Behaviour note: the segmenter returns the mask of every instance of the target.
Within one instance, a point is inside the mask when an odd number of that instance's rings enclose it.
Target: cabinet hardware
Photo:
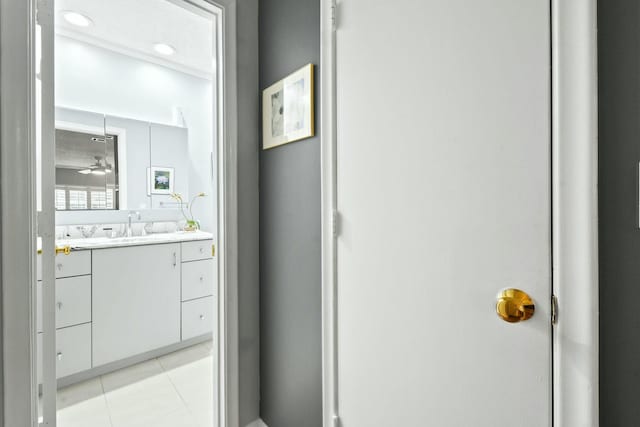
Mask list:
[[[66,245],[64,246],[56,246],[55,249],[55,255],[59,254],[70,255],[71,251],[71,249],[70,245]],[[43,254],[43,249],[38,249],[37,252],[38,256]]]
[[[58,352],[57,354],[57,358],[59,361],[62,360],[63,356],[63,353],[62,352]]]
[[[62,302],[58,302],[57,304],[58,310],[61,310],[62,308],[62,304],[63,306]]]
[[[173,256],[173,266],[176,267],[177,265],[177,255],[174,251]]]
[[[57,255],[59,254],[70,255],[71,251],[71,247],[68,245],[67,245],[59,247],[57,245],[55,249],[55,254]]]

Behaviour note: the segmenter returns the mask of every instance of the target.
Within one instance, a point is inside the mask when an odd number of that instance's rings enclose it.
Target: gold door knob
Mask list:
[[[535,310],[535,306],[533,301],[529,295],[522,291],[517,289],[507,289],[499,293],[497,300],[496,309],[498,316],[508,323],[516,323],[530,319],[534,314]]]

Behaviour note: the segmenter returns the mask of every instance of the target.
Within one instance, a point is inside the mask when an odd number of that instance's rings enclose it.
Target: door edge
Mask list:
[[[598,217],[597,183],[598,177],[597,154],[597,15],[596,0],[552,0],[552,124],[553,270],[553,293],[558,299],[559,311],[553,337],[553,414],[555,427],[599,426],[598,318]]]

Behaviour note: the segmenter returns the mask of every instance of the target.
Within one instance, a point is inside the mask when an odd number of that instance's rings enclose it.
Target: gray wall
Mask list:
[[[237,46],[238,128],[237,132],[238,140],[237,160],[238,168],[238,325],[238,358],[239,380],[238,388],[239,404],[239,426],[243,427],[259,418],[259,410],[260,392],[259,388],[260,374],[259,357],[260,353],[259,340],[259,265],[258,228],[259,224],[258,173],[259,122],[258,71],[258,0],[237,0]]]
[[[640,3],[636,0],[607,0],[598,2],[599,98],[599,195],[600,305],[600,414],[602,427],[616,427],[637,426],[640,418],[640,332],[640,311],[637,306],[640,296],[640,230],[638,226],[638,163],[640,159]]]
[[[321,279],[320,140],[316,137],[260,152],[260,242],[261,417],[269,427],[320,427],[322,422],[321,345]],[[293,71],[309,63],[320,64],[320,0],[260,0],[260,89],[264,89]],[[316,129],[320,118],[316,112]],[[316,101],[320,91],[316,88]],[[316,69],[316,85],[319,76]]]

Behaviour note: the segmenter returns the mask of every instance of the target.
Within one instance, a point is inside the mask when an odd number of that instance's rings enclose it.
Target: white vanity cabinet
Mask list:
[[[69,255],[56,255],[56,291],[55,300],[56,322],[56,355],[57,377],[69,381],[83,380],[106,369],[140,361],[142,355],[157,355],[188,345],[212,333],[216,318],[215,285],[217,278],[217,265],[213,257],[213,240],[207,239],[150,244],[73,250]],[[38,380],[41,381],[43,325],[42,320],[42,283],[39,279],[37,286]]]
[[[213,259],[213,240],[204,240],[182,243],[182,310],[181,335],[182,341],[211,333],[213,329],[214,315],[214,285],[217,274],[217,265]]]
[[[181,306],[181,247],[179,243],[174,243],[93,250],[92,266],[93,278],[92,302],[93,306],[93,367],[99,366],[180,342]]]
[[[92,340],[91,333],[91,323],[92,319],[91,306],[91,250],[71,252],[69,255],[59,254],[55,256],[56,274],[56,293],[55,297],[56,323],[56,376],[60,378],[92,368],[91,349]],[[37,304],[38,382],[41,382],[43,321],[42,316],[42,297],[43,287],[41,269],[41,255],[38,260]]]

